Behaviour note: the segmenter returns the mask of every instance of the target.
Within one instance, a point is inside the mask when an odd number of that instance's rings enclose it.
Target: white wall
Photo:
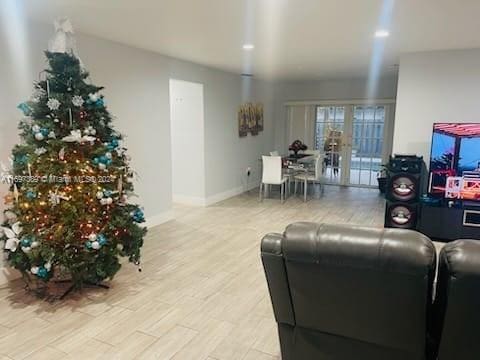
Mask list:
[[[80,55],[94,83],[107,87],[104,91],[108,108],[116,117],[114,124],[116,128],[126,135],[133,168],[138,172],[140,178],[136,185],[136,192],[139,196],[138,202],[144,206],[147,218],[154,223],[171,217],[172,196],[169,91],[169,78],[203,83],[205,100],[206,188],[206,195],[210,203],[242,190],[242,186],[246,183],[245,168],[250,165],[254,170],[253,177],[258,179],[258,159],[265,149],[271,149],[273,142],[273,98],[270,84],[254,81],[246,95],[242,91],[243,82],[240,76],[130,47],[89,36],[79,35],[77,41]],[[28,42],[23,46],[22,59],[26,59],[26,68],[20,68],[21,61],[10,56],[12,52],[9,44],[12,34],[6,34],[0,26],[0,161],[6,162],[13,145],[19,141],[17,126],[21,116],[16,106],[31,96],[31,84],[45,67],[44,51],[53,32],[53,27],[34,23],[28,23]],[[256,137],[239,138],[236,114],[238,107],[243,100],[262,101],[265,105],[265,131]],[[0,184],[0,201],[8,187]],[[0,202],[0,211],[4,202]]]
[[[272,84],[261,81],[251,80],[242,80],[238,75],[204,68],[184,62],[174,61],[170,68],[171,77],[176,79],[196,82],[204,84],[205,114],[205,128],[206,200],[207,204],[226,197],[231,196],[245,190],[247,183],[246,168],[251,166],[252,172],[249,184],[258,184],[260,177],[260,164],[258,160],[262,154],[267,153],[273,147],[273,92]],[[248,135],[245,139],[238,136],[237,112],[240,104],[247,101],[263,102],[265,115],[264,131],[255,136]]]
[[[368,84],[366,79],[341,79],[337,80],[312,81],[308,82],[280,82],[275,84],[275,148],[282,152],[288,151],[287,126],[287,110],[284,104],[289,101],[326,100],[350,100],[354,99],[363,100],[368,98],[367,93]],[[378,99],[395,99],[397,90],[397,79],[394,75],[380,79],[375,92],[374,97]]]
[[[399,153],[414,153],[423,155],[428,164],[429,159],[433,122],[480,122],[480,49],[475,50],[443,51],[409,54],[401,57],[398,89],[393,151]]]
[[[182,81],[170,79],[170,105],[172,160],[172,186],[173,200],[177,202],[191,204],[202,205],[205,200],[205,153],[204,108],[203,84]]]

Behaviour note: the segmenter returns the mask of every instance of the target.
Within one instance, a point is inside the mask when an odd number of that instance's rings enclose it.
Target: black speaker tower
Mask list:
[[[415,155],[395,155],[390,157],[389,163],[387,167],[386,210],[385,211],[385,227],[408,229],[416,229],[420,206],[420,198],[424,189],[424,181],[426,169],[423,158]]]

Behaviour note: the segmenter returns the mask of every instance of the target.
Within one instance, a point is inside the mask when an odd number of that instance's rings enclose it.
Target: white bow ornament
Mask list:
[[[61,139],[66,142],[74,142],[83,143],[88,142],[93,143],[96,139],[97,138],[92,136],[86,135],[82,136],[81,130],[71,130],[70,135],[67,136]]]

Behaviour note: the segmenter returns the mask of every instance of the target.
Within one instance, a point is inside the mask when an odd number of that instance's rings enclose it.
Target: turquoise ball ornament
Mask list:
[[[36,198],[36,194],[35,192],[30,190],[31,191],[27,191],[26,196],[29,200],[32,200]]]
[[[140,209],[135,209],[131,214],[132,217],[135,222],[140,223],[145,222],[145,219],[143,211]]]
[[[107,243],[107,239],[104,234],[100,234],[97,236],[97,240],[100,245],[103,246]]]
[[[85,244],[86,248],[88,249],[92,249],[92,243],[89,241],[88,240]]]
[[[14,162],[21,165],[25,165],[28,161],[28,156],[26,155],[19,155],[21,156],[16,156],[14,160]]]
[[[21,241],[21,246],[24,247],[29,247],[31,246],[32,240],[28,237],[24,237]]]
[[[48,277],[48,272],[46,268],[42,267],[40,267],[37,274],[38,277],[44,279]]]
[[[103,164],[107,166],[112,164],[112,160],[108,157],[105,155],[101,155],[100,157],[96,157],[93,159],[93,163],[96,165]]]
[[[107,146],[107,148],[111,151],[115,149],[119,146],[119,142],[118,139],[114,138],[113,138]]]
[[[17,107],[20,111],[22,111],[25,116],[29,116],[31,114],[32,110],[30,106],[27,103],[23,102],[24,103],[20,103]]]
[[[110,161],[111,164],[111,161],[107,156],[103,155],[99,157],[99,162],[107,165],[108,165]]]

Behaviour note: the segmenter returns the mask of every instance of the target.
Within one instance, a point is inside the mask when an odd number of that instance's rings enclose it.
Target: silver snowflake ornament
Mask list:
[[[60,101],[54,98],[50,98],[47,103],[48,108],[52,111],[57,110],[58,110],[61,104]]]
[[[79,95],[74,95],[76,96],[73,96],[72,100],[72,104],[77,107],[81,107],[82,106],[84,102],[83,98]]]

